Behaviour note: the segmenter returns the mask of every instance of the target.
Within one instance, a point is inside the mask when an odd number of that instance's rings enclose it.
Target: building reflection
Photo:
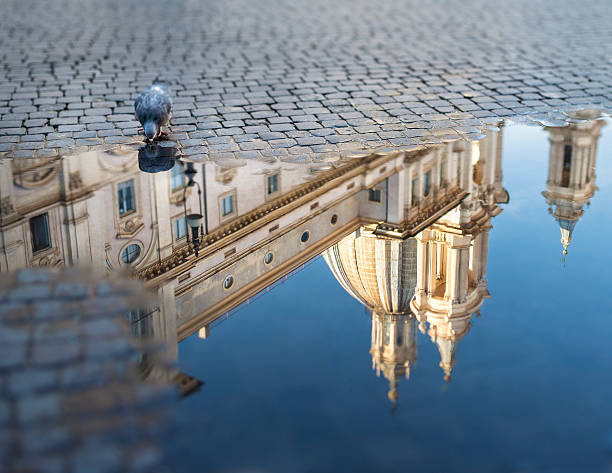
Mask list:
[[[501,212],[500,203],[508,203],[509,196],[502,185],[502,131],[493,132],[478,143],[455,142],[431,151],[407,163],[402,181],[406,187],[404,207],[405,216],[410,219],[415,202],[426,202],[420,212],[428,225],[424,228],[415,226],[410,234],[387,231],[391,225],[386,222],[363,226],[328,249],[324,257],[333,274],[344,289],[368,308],[372,314],[372,338],[371,351],[373,367],[378,374],[383,373],[390,383],[389,397],[394,403],[398,398],[398,381],[403,377],[409,378],[411,364],[416,360],[417,352],[416,324],[438,346],[445,380],[449,382],[456,359],[457,344],[469,331],[472,315],[477,312],[488,294],[486,274],[490,220]],[[462,200],[449,211],[443,204],[449,187],[461,189]]]
[[[601,113],[595,109],[573,113],[573,119],[578,122],[562,127],[548,127],[550,146],[548,172],[546,188],[542,193],[549,207],[549,211],[559,224],[564,258],[567,253],[575,226],[584,213],[584,206],[590,205],[590,200],[597,189],[596,180],[597,147],[602,127],[606,125],[604,120],[598,119]]]
[[[275,160],[257,161],[186,162],[175,147],[163,145],[119,152],[92,152],[60,158],[4,161],[0,184],[2,243],[0,265],[3,272],[27,266],[87,264],[107,274],[117,270],[129,271],[157,293],[157,302],[128,318],[136,335],[164,341],[169,358],[177,358],[178,342],[196,331],[204,339],[223,316],[322,252],[340,284],[373,312],[372,356],[375,368],[391,381],[390,398],[397,399],[397,380],[410,374],[410,364],[416,359],[416,321],[422,329],[429,323],[429,333],[440,348],[444,371],[450,377],[458,339],[466,333],[472,313],[478,310],[486,293],[486,259],[490,219],[500,211],[497,204],[509,198],[501,184],[501,131],[493,131],[481,142],[454,141],[426,149],[341,159],[333,163],[286,163]],[[201,209],[203,232],[198,253],[186,243],[187,215]],[[202,187],[202,198],[187,183],[186,172]]]
[[[135,335],[165,342],[169,359],[177,357],[179,341],[196,332],[204,339],[225,316],[320,254],[344,289],[372,312],[372,368],[390,381],[389,398],[396,403],[400,379],[408,378],[416,360],[418,331],[428,335],[439,351],[443,379],[450,381],[457,359],[457,348],[487,296],[487,262],[491,224],[509,198],[502,184],[502,126],[477,142],[453,141],[425,149],[342,158],[332,163],[308,163],[236,160],[190,162],[173,146],[148,147],[122,152],[92,152],[67,157],[0,161],[0,228],[2,233],[0,269],[5,272],[26,266],[87,264],[110,276],[116,270],[131,272],[158,295],[151,306],[128,316]],[[594,192],[597,142],[603,122],[595,114],[577,116],[574,124],[548,130],[551,142],[548,180],[544,195],[560,227],[564,252],[571,239],[573,229]],[[198,254],[186,242],[187,224],[185,215],[200,211],[203,231]],[[201,199],[188,183],[187,173],[202,189]],[[183,375],[186,386],[197,382]]]

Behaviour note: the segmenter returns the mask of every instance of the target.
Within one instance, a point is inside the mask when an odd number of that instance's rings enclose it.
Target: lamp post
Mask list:
[[[184,173],[188,180],[187,184],[184,188],[183,193],[184,215],[186,224],[191,230],[192,236],[190,241],[188,228],[186,234],[186,239],[188,247],[192,245],[194,249],[195,255],[197,258],[201,242],[201,237],[203,234],[202,224],[204,218],[202,214],[202,209],[201,188],[198,182],[193,179],[197,173],[192,162],[187,162],[187,168]],[[186,192],[189,187],[193,187],[194,185],[197,186],[199,209],[200,213],[193,213],[187,214],[186,201]]]

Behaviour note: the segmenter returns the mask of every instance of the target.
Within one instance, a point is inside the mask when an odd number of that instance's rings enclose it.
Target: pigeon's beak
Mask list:
[[[158,133],[158,129],[157,128],[153,122],[146,122],[144,125],[144,131],[147,138],[147,139],[151,140],[155,139]]]

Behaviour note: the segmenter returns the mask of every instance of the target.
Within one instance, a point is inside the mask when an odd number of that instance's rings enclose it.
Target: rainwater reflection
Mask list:
[[[117,270],[128,271],[157,293],[158,299],[140,313],[129,317],[136,334],[165,342],[169,356],[192,368],[193,360],[179,358],[179,342],[193,335],[204,345],[217,325],[279,283],[296,274],[320,254],[342,289],[366,308],[371,318],[371,358],[373,370],[387,379],[390,404],[399,403],[401,378],[409,378],[417,359],[418,331],[428,336],[439,352],[440,378],[449,383],[458,360],[458,345],[468,334],[490,293],[488,286],[489,247],[493,222],[512,198],[504,186],[504,126],[502,122],[479,141],[453,141],[409,152],[376,154],[327,164],[227,160],[189,162],[176,147],[152,145],[125,154],[96,152],[62,158],[3,161],[0,185],[2,242],[0,267],[3,272],[31,266],[89,265],[111,275]],[[574,230],[596,190],[597,147],[604,121],[593,111],[574,115],[573,124],[545,128],[548,139],[548,178],[541,183],[542,194],[561,232],[560,257],[568,254]],[[202,232],[198,254],[187,242],[187,216],[202,208]],[[209,382],[196,397],[205,405]],[[200,199],[188,179],[195,179],[202,191]],[[494,313],[478,323],[496,324]],[[222,371],[224,361],[221,355],[215,364]],[[243,396],[257,396],[255,388]],[[333,304],[344,304],[339,297]]]

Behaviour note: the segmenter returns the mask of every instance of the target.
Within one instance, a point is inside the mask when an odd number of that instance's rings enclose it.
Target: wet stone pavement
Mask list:
[[[564,119],[563,111],[592,105],[604,110],[612,109],[611,19],[608,1],[487,2],[479,0],[428,3],[396,0],[374,5],[370,2],[227,1],[221,2],[184,0],[171,3],[154,0],[135,7],[127,2],[6,0],[0,20],[0,154],[9,157],[42,157],[140,143],[133,111],[134,98],[156,78],[169,82],[175,100],[170,139],[191,159],[230,157],[329,161],[358,152],[405,149],[455,138],[477,136],[483,125],[509,116],[548,123]]]
[[[164,432],[165,411],[173,395],[159,376],[155,383],[142,384],[143,357],[153,356],[155,349],[132,340],[123,321],[125,313],[142,304],[143,293],[134,282],[118,279],[102,282],[78,269],[59,273],[48,270],[24,270],[2,277],[0,285],[0,446],[0,464],[6,472],[78,472],[163,471],[158,437]]]

